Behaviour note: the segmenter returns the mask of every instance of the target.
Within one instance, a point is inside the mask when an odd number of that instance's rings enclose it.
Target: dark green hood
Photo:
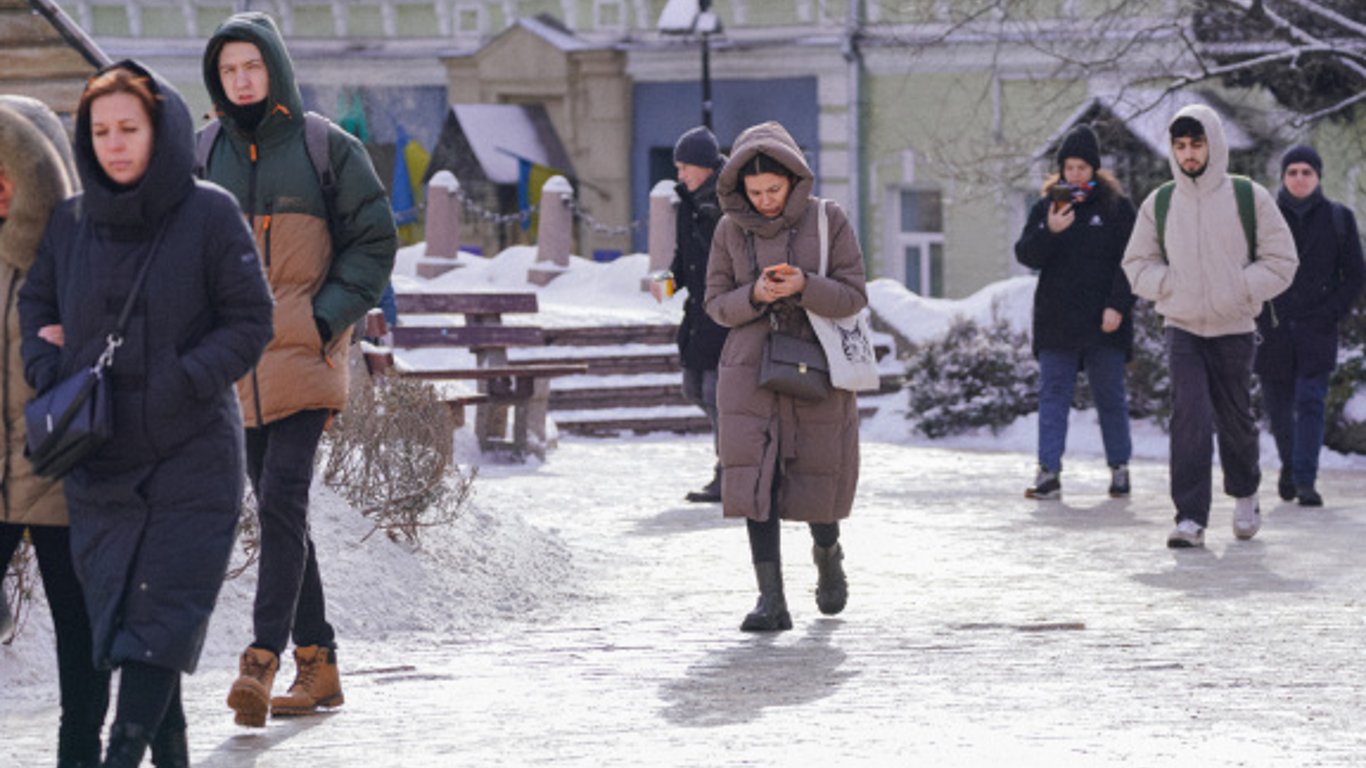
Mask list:
[[[206,47],[202,63],[204,83],[211,97],[215,111],[226,128],[240,133],[240,128],[232,120],[230,110],[225,108],[228,103],[218,72],[217,61],[222,48],[228,42],[237,41],[250,42],[260,50],[269,74],[269,94],[267,98],[266,115],[255,133],[259,137],[294,126],[295,130],[303,125],[303,112],[302,99],[297,85],[293,65],[278,27],[268,15],[258,12],[247,12],[232,15],[218,27]]]

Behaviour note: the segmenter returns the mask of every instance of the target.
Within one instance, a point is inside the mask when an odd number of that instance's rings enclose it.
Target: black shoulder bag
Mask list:
[[[26,449],[37,475],[58,479],[100,449],[113,436],[112,385],[104,375],[112,366],[116,349],[123,344],[125,330],[133,308],[161,239],[160,231],[140,268],[114,328],[107,336],[105,348],[93,365],[83,367],[25,404],[25,417],[27,433]]]
[[[770,329],[762,350],[759,373],[759,387],[807,401],[823,401],[830,393],[831,387],[825,350],[818,342],[810,341],[781,331],[775,315],[769,307],[768,313]],[[761,275],[752,233],[747,233],[746,243],[757,280]]]

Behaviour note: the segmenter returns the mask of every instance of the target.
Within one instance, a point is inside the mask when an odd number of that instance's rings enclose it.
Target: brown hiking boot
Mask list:
[[[249,727],[264,727],[269,710],[271,685],[279,665],[278,656],[269,650],[249,646],[240,657],[239,666],[240,674],[231,687],[227,700],[228,706],[236,712],[235,721],[237,725]]]
[[[344,702],[334,648],[316,645],[297,648],[294,653],[297,670],[296,678],[285,695],[272,698],[271,705],[273,716],[296,716],[313,714],[319,708],[339,708]]]

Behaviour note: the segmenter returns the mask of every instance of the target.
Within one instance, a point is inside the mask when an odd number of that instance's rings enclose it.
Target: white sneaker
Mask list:
[[[1167,542],[1168,549],[1204,547],[1204,529],[1191,519],[1181,519],[1169,535]]]
[[[1232,524],[1235,537],[1240,540],[1250,540],[1256,535],[1261,526],[1261,517],[1257,497],[1236,498]]]

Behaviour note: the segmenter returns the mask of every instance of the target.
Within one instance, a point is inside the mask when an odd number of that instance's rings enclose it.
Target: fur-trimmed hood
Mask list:
[[[69,141],[58,117],[41,102],[27,97],[0,94],[0,167],[16,184],[15,194],[5,223],[0,229],[0,261],[25,272],[32,264],[52,209],[78,190]]]

